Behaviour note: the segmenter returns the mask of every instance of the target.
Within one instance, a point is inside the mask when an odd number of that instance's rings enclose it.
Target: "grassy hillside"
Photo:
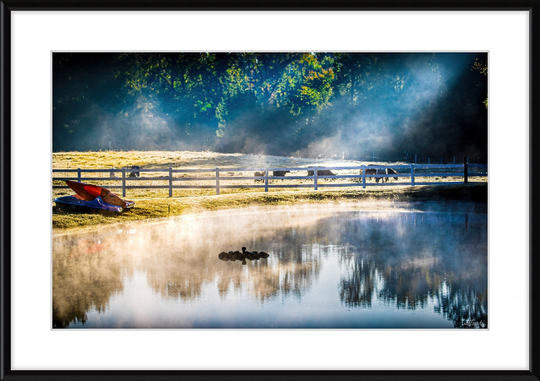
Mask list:
[[[136,165],[142,168],[205,169],[214,169],[218,167],[226,172],[220,175],[220,185],[263,185],[252,179],[227,180],[227,177],[253,177],[253,171],[235,171],[234,168],[301,168],[315,165],[330,167],[368,165],[366,164],[401,165],[406,163],[383,163],[323,158],[319,159],[237,154],[227,154],[212,152],[170,151],[105,151],[103,152],[70,152],[53,154],[53,169],[89,169],[114,168],[119,169]],[[166,172],[149,172],[141,174],[146,178],[153,178],[157,180],[129,180],[128,185],[138,186],[157,185],[169,185],[167,180],[159,180],[160,176],[167,176]],[[129,189],[126,197],[136,198],[155,197],[168,197],[168,189]],[[173,197],[187,197],[210,196],[215,194],[215,189],[174,189]],[[270,185],[314,184],[312,179],[269,180]],[[416,182],[454,182],[464,180],[458,177],[423,178],[416,174]],[[264,192],[264,188],[240,188],[238,189],[221,189],[219,194],[246,193],[255,193]],[[194,173],[175,173],[174,178],[202,178],[216,175],[212,172],[196,172]],[[174,183],[177,185],[215,186],[215,180],[200,180]],[[111,179],[106,181],[84,180],[102,186],[121,185],[119,172],[116,179]],[[337,184],[358,181],[357,179],[319,179],[319,184]],[[102,177],[109,177],[109,173],[83,173],[83,177],[91,178]],[[304,190],[307,188],[270,188],[269,192]],[[339,175],[358,175],[358,170],[332,171]],[[53,191],[53,197],[72,193],[70,189]],[[75,173],[55,173],[53,177],[76,177]],[[293,171],[286,176],[306,176],[306,171]],[[471,178],[471,182],[486,182],[487,178]],[[53,185],[65,185],[63,181],[54,180]],[[357,190],[359,187],[341,187],[339,189]],[[398,180],[403,183],[410,181],[410,178],[404,177]],[[324,187],[318,189],[337,189]]]
[[[99,214],[65,213],[53,212],[53,229],[73,229],[89,227],[98,225],[131,222],[154,218],[166,218],[193,213],[223,209],[257,206],[287,206],[295,204],[344,203],[350,203],[350,207],[355,208],[354,204],[367,204],[382,201],[387,202],[444,201],[464,201],[487,202],[487,184],[482,183],[463,185],[450,185],[390,188],[347,191],[293,191],[270,193],[256,193],[234,194],[215,196],[159,198],[146,198],[136,199],[136,207],[122,214],[111,216],[104,216]]]
[[[172,198],[168,197],[168,189],[129,189],[125,198],[137,202],[134,209],[117,216],[106,216],[94,214],[61,213],[58,209],[53,212],[53,226],[55,230],[86,228],[90,226],[178,216],[201,211],[266,205],[290,205],[298,203],[345,202],[354,203],[376,201],[397,201],[460,200],[487,201],[487,178],[470,179],[484,184],[456,185],[444,185],[443,182],[462,181],[462,177],[430,178],[429,180],[441,182],[441,186],[421,186],[411,187],[407,184],[394,186],[350,187],[322,187],[317,191],[304,188],[270,188],[268,193],[264,193],[264,188],[250,189],[221,189],[219,197],[215,193],[215,189],[175,189]],[[245,177],[253,176],[253,172],[236,172],[232,168],[255,168],[306,167],[314,165],[331,167],[338,166],[357,166],[376,163],[329,159],[314,159],[234,154],[223,154],[212,152],[198,152],[134,151],[128,152],[107,151],[103,152],[70,152],[53,154],[53,169],[100,168],[121,168],[125,166],[138,165],[142,168],[209,169],[217,167],[232,169],[226,172],[226,176]],[[157,180],[140,180],[130,181],[128,185],[167,185],[168,181],[159,179],[164,173],[148,172],[143,177],[155,177]],[[269,184],[312,184],[313,180],[300,179],[294,180],[270,180]],[[220,184],[239,184],[243,185],[256,184],[253,179],[227,180],[221,177]],[[118,178],[104,181],[83,180],[87,182],[104,186],[120,185]],[[351,179],[320,179],[318,183],[329,184],[356,181]],[[53,189],[52,193],[53,199],[61,195],[74,194],[70,189]],[[185,174],[175,174],[175,177],[201,177],[214,175],[203,172]],[[215,180],[189,181],[189,185],[215,185]],[[109,177],[108,173],[91,173],[82,175],[86,177]],[[340,175],[357,174],[357,170],[340,170],[334,172]],[[54,177],[76,177],[75,173],[54,173]],[[306,170],[291,173],[286,176],[306,176]],[[64,181],[54,180],[54,185],[65,185]],[[416,182],[424,181],[421,177],[416,176]],[[408,178],[400,178],[401,182],[411,181]],[[113,189],[114,193],[121,194],[120,190]]]

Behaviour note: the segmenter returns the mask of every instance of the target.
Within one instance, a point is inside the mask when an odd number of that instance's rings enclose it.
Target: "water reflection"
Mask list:
[[[487,328],[487,223],[484,215],[453,215],[426,213],[413,213],[387,218],[378,214],[358,220],[348,220],[349,226],[344,230],[355,233],[345,238],[355,249],[348,255],[343,255],[340,259],[346,269],[340,285],[340,297],[345,305],[355,307],[371,307],[374,300],[393,306],[397,309],[422,309],[429,305],[433,305],[433,309],[453,321],[456,328]]]
[[[135,231],[116,229],[98,236],[60,237],[54,239],[53,266],[53,327],[60,328],[75,326],[96,327],[330,327],[372,327],[376,328],[433,327],[487,328],[487,216],[483,213],[395,211],[383,212],[337,212],[318,210],[259,214],[206,217],[142,227]],[[252,259],[240,266],[242,252],[229,252],[230,247],[250,247]],[[258,260],[252,255],[256,252],[269,255]],[[139,306],[144,302],[149,307],[143,310]]]
[[[108,307],[111,296],[122,293],[125,272],[129,267],[125,257],[111,249],[114,244],[114,237],[110,236],[103,239],[81,239],[70,242],[62,247],[55,246],[55,250],[53,254],[53,328],[61,328],[68,327],[70,323],[77,321],[85,323],[87,319],[87,312],[91,309],[103,313]]]

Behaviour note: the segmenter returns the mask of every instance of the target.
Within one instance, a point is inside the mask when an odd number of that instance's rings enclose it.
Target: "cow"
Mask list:
[[[386,174],[386,170],[383,168],[366,168],[366,175],[367,175]],[[375,177],[375,181],[378,183],[381,178],[382,177]],[[362,175],[362,170],[360,170],[360,174]],[[367,167],[372,166],[374,165],[370,165]]]
[[[318,167],[317,172],[317,176],[335,176],[335,175],[331,170],[323,169],[319,169]],[[314,176],[314,170],[308,170],[308,176]],[[325,167],[320,167],[323,168]]]
[[[398,175],[397,174],[397,172],[393,169],[391,168],[387,168],[387,174],[391,175],[392,174]],[[394,177],[395,180],[398,181],[398,177],[396,177],[398,176]],[[386,178],[387,180],[390,178]]]
[[[263,172],[256,172],[254,173],[254,177],[260,177],[265,176],[265,171],[261,171]],[[255,179],[254,181],[256,182],[263,181],[263,179]]]
[[[397,174],[397,173],[394,169],[390,168],[366,168],[366,175],[378,175],[376,174],[384,175],[388,175]],[[375,181],[378,183],[382,178],[383,177],[375,177]],[[389,178],[385,176],[384,181],[384,182],[388,182]],[[397,182],[398,178],[399,177],[395,177],[394,178]],[[360,175],[362,175],[362,170],[360,170]]]
[[[290,173],[290,171],[286,170],[288,171],[273,171],[273,172],[272,176],[275,177],[282,177],[286,175],[286,173]]]
[[[134,172],[130,172],[129,176],[127,177],[140,177],[140,172],[138,171]],[[131,169],[139,170],[140,168],[140,166],[134,166],[136,165],[132,166],[131,165]]]

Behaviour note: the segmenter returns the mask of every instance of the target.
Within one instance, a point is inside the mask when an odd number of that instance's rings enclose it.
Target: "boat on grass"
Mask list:
[[[75,195],[65,196],[54,199],[57,207],[73,211],[106,213],[107,212],[119,213],[133,208],[135,203],[131,201],[124,200],[119,197],[105,188],[94,185],[67,180],[67,185],[77,193]]]

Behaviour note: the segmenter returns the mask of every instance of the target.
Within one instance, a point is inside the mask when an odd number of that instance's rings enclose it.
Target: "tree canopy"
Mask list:
[[[144,150],[157,149],[176,150],[183,149],[279,155],[315,156],[346,153],[347,157],[362,159],[375,153],[382,159],[396,159],[405,152],[427,156],[487,156],[487,111],[483,104],[487,97],[487,54],[481,53],[258,53],[53,53],[53,150],[139,149]]]

